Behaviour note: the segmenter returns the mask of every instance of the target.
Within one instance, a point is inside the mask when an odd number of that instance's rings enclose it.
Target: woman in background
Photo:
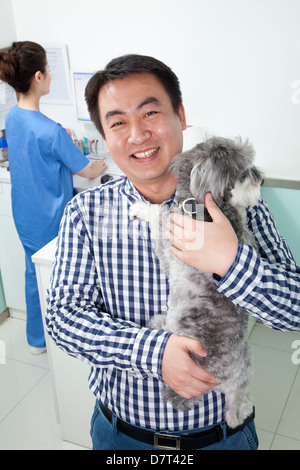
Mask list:
[[[17,231],[25,251],[26,272],[25,277],[25,286],[27,317],[27,340],[33,355],[45,352],[45,342],[35,269],[31,256],[58,235],[60,221],[66,204],[73,196],[73,173],[88,178],[98,177],[105,170],[105,162],[98,161],[89,166],[89,161],[75,145],[64,128],[41,113],[39,106],[41,97],[49,93],[51,78],[45,50],[35,42],[14,42],[8,52],[0,52],[0,79],[13,87],[17,94],[17,104],[6,116],[5,126],[9,152],[9,162],[12,190],[12,210]]]

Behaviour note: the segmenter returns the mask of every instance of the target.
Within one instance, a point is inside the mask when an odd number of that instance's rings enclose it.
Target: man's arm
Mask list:
[[[135,376],[144,377],[150,374],[161,379],[161,361],[165,345],[170,335],[168,332],[141,327],[133,322],[111,317],[105,310],[97,272],[91,246],[91,240],[80,212],[75,203],[71,201],[67,206],[62,220],[56,252],[56,256],[47,297],[46,325],[48,332],[56,344],[67,353],[97,367],[114,367],[124,369]]]

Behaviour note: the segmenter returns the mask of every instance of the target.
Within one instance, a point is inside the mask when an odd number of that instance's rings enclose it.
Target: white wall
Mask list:
[[[11,0],[13,9],[18,41],[28,39],[45,43],[67,43],[71,69],[84,70],[95,70],[103,67],[112,57],[133,52],[152,55],[164,61],[174,69],[180,79],[189,124],[205,126],[208,132],[228,136],[240,135],[251,140],[255,147],[259,164],[269,177],[275,177],[300,180],[300,92],[292,87],[300,77],[300,0],[37,0]],[[44,105],[44,112],[68,127],[77,127],[74,107],[67,106]]]
[[[16,38],[16,32],[14,19],[12,5],[11,0],[1,0],[0,9],[0,49],[6,47],[12,43]]]

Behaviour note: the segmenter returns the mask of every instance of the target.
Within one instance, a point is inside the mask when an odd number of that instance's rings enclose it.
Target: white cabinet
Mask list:
[[[26,319],[25,283],[25,255],[24,250],[18,236],[13,219],[11,205],[11,186],[9,180],[4,181],[0,174],[0,265],[3,287],[5,295],[6,304],[10,311],[10,316]]]
[[[89,448],[92,446],[90,436],[90,422],[95,402],[95,398],[88,386],[88,377],[91,367],[69,356],[57,347],[47,333],[45,333],[47,349],[53,385],[53,392],[57,415],[57,421],[60,425],[62,439]],[[45,297],[49,284],[52,264],[55,253],[55,240],[54,240],[37,252],[32,258],[35,263],[43,318],[45,321]]]

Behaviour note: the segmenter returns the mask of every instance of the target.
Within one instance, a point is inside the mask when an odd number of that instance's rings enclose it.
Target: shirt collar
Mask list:
[[[123,177],[123,182],[120,187],[120,193],[121,195],[126,197],[130,202],[132,204],[138,200],[142,200],[146,202],[149,202],[145,197],[140,194],[138,190],[134,187],[130,180],[126,177]],[[170,206],[172,204],[178,204],[179,202],[179,194],[177,188],[172,195],[170,197],[163,201],[162,205],[166,204]]]

